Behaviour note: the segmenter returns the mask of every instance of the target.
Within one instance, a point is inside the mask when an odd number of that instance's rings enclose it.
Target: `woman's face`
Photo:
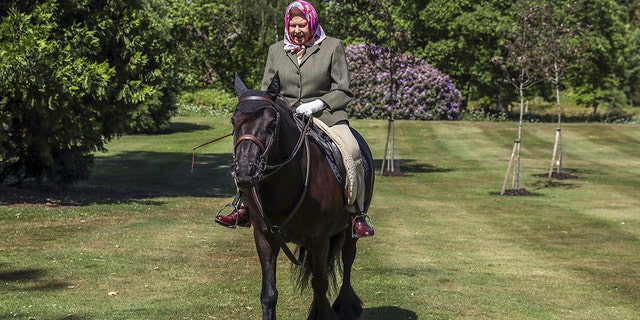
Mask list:
[[[295,15],[291,18],[289,24],[289,28],[288,30],[290,38],[295,44],[301,45],[306,43],[309,39],[309,28],[308,21],[304,17]]]

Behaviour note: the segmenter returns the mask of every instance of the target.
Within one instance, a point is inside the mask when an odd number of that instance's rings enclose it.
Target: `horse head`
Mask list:
[[[238,187],[243,188],[249,188],[264,179],[265,172],[268,168],[267,161],[271,158],[272,148],[278,139],[278,133],[280,129],[280,118],[283,110],[289,110],[279,105],[284,102],[278,98],[280,90],[279,75],[275,75],[267,91],[253,90],[247,88],[236,73],[235,82],[235,88],[239,100],[235,111],[232,117],[232,122],[234,129],[234,160],[231,167],[231,173]]]

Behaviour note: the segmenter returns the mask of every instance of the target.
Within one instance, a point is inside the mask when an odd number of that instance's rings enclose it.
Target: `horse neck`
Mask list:
[[[289,157],[294,150],[300,138],[301,133],[296,124],[292,116],[288,114],[281,114],[280,118],[279,131],[277,141],[277,157],[279,161],[283,161]]]
[[[296,152],[294,158],[287,164],[263,181],[264,187],[262,189],[268,192],[279,190],[280,192],[284,188],[291,188],[291,191],[297,190],[297,188],[304,184],[304,168],[306,168],[305,155],[308,150],[305,150],[305,144],[303,141],[299,150],[295,150],[297,144],[300,138],[301,133],[292,117],[288,115],[281,115],[279,129],[278,137],[270,152],[268,161],[270,165],[280,164],[288,160],[292,153]]]

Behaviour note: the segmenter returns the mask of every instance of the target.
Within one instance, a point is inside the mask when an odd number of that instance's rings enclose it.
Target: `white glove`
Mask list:
[[[324,105],[323,101],[319,99],[306,103],[301,104],[295,109],[296,113],[301,115],[308,116],[323,109]]]

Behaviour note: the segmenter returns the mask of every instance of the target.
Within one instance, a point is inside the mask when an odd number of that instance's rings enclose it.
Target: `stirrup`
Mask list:
[[[221,224],[220,222],[216,221],[216,217],[217,218],[221,216],[227,216],[221,214],[227,207],[231,207],[234,209],[230,212],[233,213],[234,211],[238,211],[240,207],[239,205],[235,205],[231,203],[227,203],[217,212],[215,217],[214,220],[216,223]],[[222,225],[229,228],[236,229],[238,225],[238,221],[241,219],[236,219],[234,225]]]
[[[241,200],[241,196],[242,194],[240,190],[237,190],[236,194],[233,199],[232,202],[228,203],[221,208],[217,213],[214,219],[214,221],[218,222],[219,223],[217,220],[218,217],[223,216],[221,213],[223,211],[228,207],[232,207],[233,209],[231,213],[235,212],[239,212],[241,204],[240,205]],[[227,225],[225,224],[223,225],[229,228],[236,229],[238,225],[238,223],[240,219],[236,219],[235,224],[233,225]]]

